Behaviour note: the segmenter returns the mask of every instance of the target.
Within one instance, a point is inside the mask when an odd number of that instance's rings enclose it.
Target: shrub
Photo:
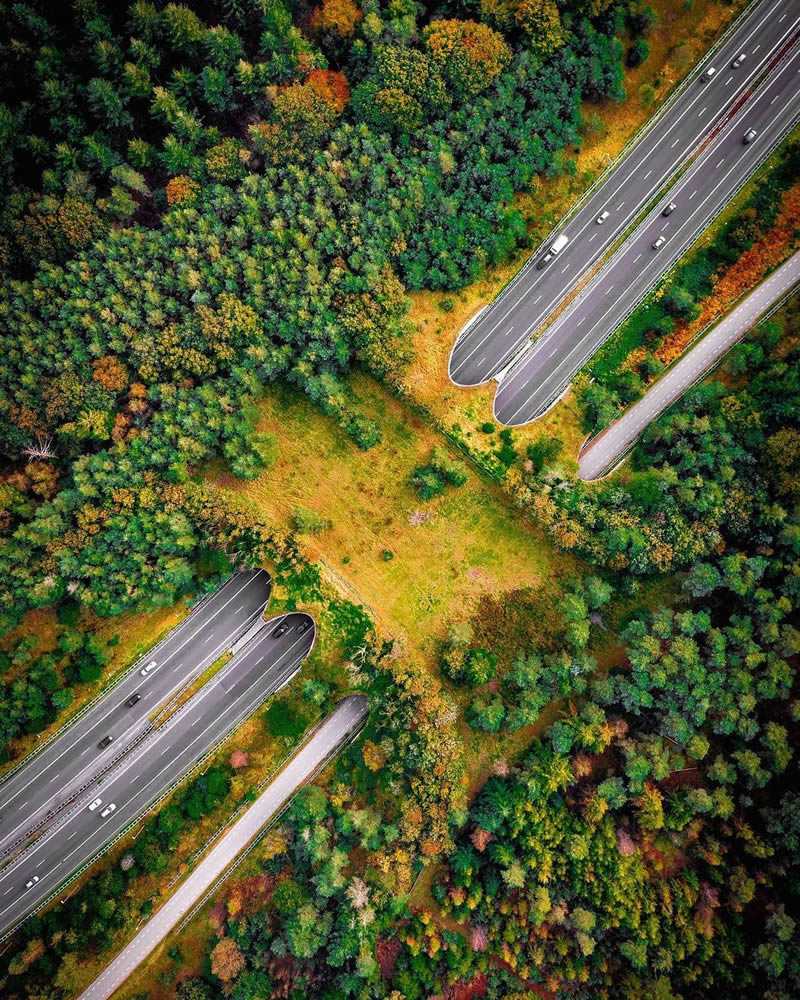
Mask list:
[[[306,534],[318,534],[331,527],[331,522],[324,519],[314,511],[303,507],[297,507],[293,513],[293,517],[297,531]]]

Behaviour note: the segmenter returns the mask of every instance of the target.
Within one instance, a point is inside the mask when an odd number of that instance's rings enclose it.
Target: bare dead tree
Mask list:
[[[47,438],[37,435],[36,443],[29,443],[23,450],[23,454],[32,459],[43,460],[47,460],[55,458],[55,453],[52,442],[52,438]]]

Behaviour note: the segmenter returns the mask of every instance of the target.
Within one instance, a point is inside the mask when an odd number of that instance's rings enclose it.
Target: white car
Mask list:
[[[88,810],[94,812],[102,803],[102,798],[98,797],[92,801],[88,807]]]
[[[610,213],[609,210],[605,210],[597,217],[596,222],[598,224],[602,224],[608,217]]]
[[[102,818],[106,818],[112,814],[115,811],[116,807],[115,803],[112,802],[102,811],[101,816]]]
[[[40,880],[38,875],[34,875],[31,880],[27,881],[25,888],[29,889],[35,885]]]
[[[151,660],[145,667],[140,670],[140,676],[146,676],[153,670],[157,667],[157,661]]]
[[[659,250],[662,245],[666,242],[665,236],[659,236],[652,244],[652,248],[655,250]]]

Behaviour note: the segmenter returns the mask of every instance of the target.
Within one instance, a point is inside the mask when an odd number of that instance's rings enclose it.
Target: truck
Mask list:
[[[560,234],[551,245],[547,253],[539,261],[537,265],[537,269],[542,270],[551,259],[561,251],[567,244],[569,240],[565,234]]]

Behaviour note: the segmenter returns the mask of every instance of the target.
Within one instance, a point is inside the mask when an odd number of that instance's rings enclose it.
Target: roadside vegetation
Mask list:
[[[725,211],[722,217],[680,262],[597,353],[576,381],[573,389],[584,412],[583,430],[595,432],[608,425],[621,407],[636,401],[670,364],[680,356],[690,340],[800,246],[800,133],[797,129],[785,144],[773,155]]]

